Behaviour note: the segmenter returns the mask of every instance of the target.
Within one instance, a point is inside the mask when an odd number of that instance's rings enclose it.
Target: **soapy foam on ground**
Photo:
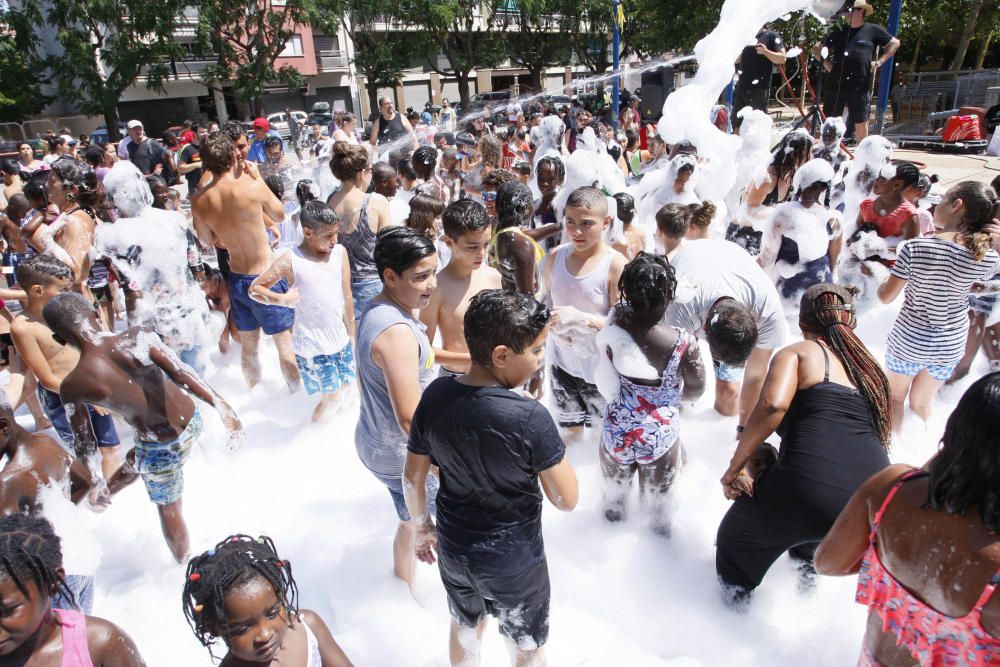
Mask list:
[[[799,595],[793,568],[784,556],[773,566],[745,617],[730,612],[720,602],[714,567],[714,537],[728,505],[718,483],[734,448],[735,419],[720,418],[712,409],[711,381],[707,395],[681,417],[681,432],[690,459],[674,487],[673,539],[655,537],[639,518],[637,497],[632,497],[630,520],[614,525],[604,521],[601,510],[601,481],[594,442],[570,444],[569,457],[580,479],[580,505],[569,515],[545,506],[543,525],[553,592],[548,656],[550,665],[845,665],[855,661],[864,631],[865,609],[853,602],[855,578],[819,578],[815,593]],[[273,536],[281,555],[292,562],[304,607],[319,612],[356,665],[446,665],[449,618],[443,589],[433,567],[421,564],[416,587],[420,604],[392,574],[391,543],[397,522],[387,492],[360,464],[353,447],[356,408],[321,426],[308,423],[314,402],[303,394],[287,395],[272,344],[261,345],[265,381],[251,392],[245,389],[236,352],[212,360],[221,367],[208,378],[238,411],[248,431],[247,445],[237,456],[223,452],[224,431],[213,410],[205,409],[206,432],[185,469],[184,507],[196,552],[234,532]],[[128,630],[151,667],[212,664],[185,624],[179,602],[184,568],[173,563],[160,532],[155,510],[139,481],[118,495],[105,514],[93,515],[104,555],[98,570],[95,614],[112,620]],[[939,399],[927,430],[912,417],[893,449],[892,460],[920,465],[935,451],[945,419],[971,378]],[[866,314],[858,328],[862,337],[880,359],[896,307],[880,307]],[[508,665],[507,651],[492,622],[483,645],[483,666]],[[986,371],[986,362],[978,360],[971,377]],[[122,442],[131,442],[130,432],[122,428]]]

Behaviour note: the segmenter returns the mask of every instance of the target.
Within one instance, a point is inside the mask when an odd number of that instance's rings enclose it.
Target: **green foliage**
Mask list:
[[[19,122],[30,116],[40,112],[48,101],[41,91],[41,85],[45,80],[37,74],[42,69],[37,58],[37,37],[32,27],[40,22],[41,18],[34,6],[27,6],[24,11],[0,11],[0,122]]]
[[[169,74],[167,58],[178,53],[179,48],[174,38],[180,12],[186,3],[179,0],[48,0],[46,17],[49,24],[56,28],[58,41],[64,52],[50,56],[46,63],[56,79],[60,95],[72,102],[85,113],[104,115],[113,139],[117,138],[117,104],[123,93],[145,73],[146,85],[153,90],[162,90],[164,80]]]
[[[275,62],[289,40],[314,13],[314,7],[309,0],[288,0],[283,4],[268,0],[200,0],[197,33],[201,46],[219,56],[217,63],[203,72],[202,77],[207,83],[230,81],[236,98],[251,104],[254,113],[261,113],[261,100],[266,86],[277,83],[287,85],[289,91],[304,86],[304,78],[298,70],[288,65],[275,68]]]
[[[510,27],[507,36],[508,54],[512,62],[528,70],[532,87],[539,91],[544,89],[542,75],[547,67],[570,63],[572,55],[572,44],[565,36],[579,31],[581,21],[579,1],[571,0],[518,0],[516,11],[502,15],[502,20]]]

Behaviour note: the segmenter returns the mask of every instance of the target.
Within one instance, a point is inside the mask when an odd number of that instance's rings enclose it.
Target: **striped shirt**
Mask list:
[[[890,274],[906,282],[903,305],[888,338],[887,353],[907,362],[930,365],[946,365],[957,362],[962,358],[968,333],[969,292],[973,283],[989,279],[1000,270],[1000,256],[991,249],[982,260],[977,261],[968,249],[956,243],[933,236],[910,239],[899,247],[898,259]]]

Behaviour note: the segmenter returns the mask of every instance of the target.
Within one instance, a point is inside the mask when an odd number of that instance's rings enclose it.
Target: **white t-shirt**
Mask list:
[[[519,102],[513,101],[507,105],[506,111],[509,123],[516,123],[519,116],[523,115],[523,110]]]
[[[400,190],[396,195],[388,200],[390,212],[390,216],[392,225],[404,225],[406,220],[409,216],[410,209],[409,204],[409,199],[399,195],[404,191]]]
[[[666,322],[702,337],[706,318],[713,305],[721,298],[729,297],[744,305],[751,311],[758,326],[758,348],[777,349],[785,344],[787,327],[780,298],[774,284],[757,262],[740,245],[724,240],[705,239],[687,242],[675,257],[672,263],[677,275],[678,285],[676,298],[667,311]]]

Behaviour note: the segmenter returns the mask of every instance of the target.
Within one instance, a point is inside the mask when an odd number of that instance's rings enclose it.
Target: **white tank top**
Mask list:
[[[582,312],[598,316],[602,318],[606,317],[610,308],[610,299],[607,283],[614,250],[608,248],[605,255],[595,268],[585,275],[577,276],[570,274],[566,267],[566,258],[573,250],[572,245],[568,244],[557,248],[553,265],[551,279],[551,299],[554,307],[572,307]],[[585,350],[578,346],[568,347],[554,339],[553,354],[553,362],[563,370],[592,384],[595,382],[596,361],[596,330]]]
[[[293,346],[296,354],[306,358],[337,353],[348,344],[349,339],[343,319],[345,305],[342,287],[345,249],[339,244],[334,247],[327,262],[317,262],[304,257],[299,248],[293,248],[290,252],[295,281],[294,286],[300,291],[300,299],[295,308],[295,325],[293,329]]]

